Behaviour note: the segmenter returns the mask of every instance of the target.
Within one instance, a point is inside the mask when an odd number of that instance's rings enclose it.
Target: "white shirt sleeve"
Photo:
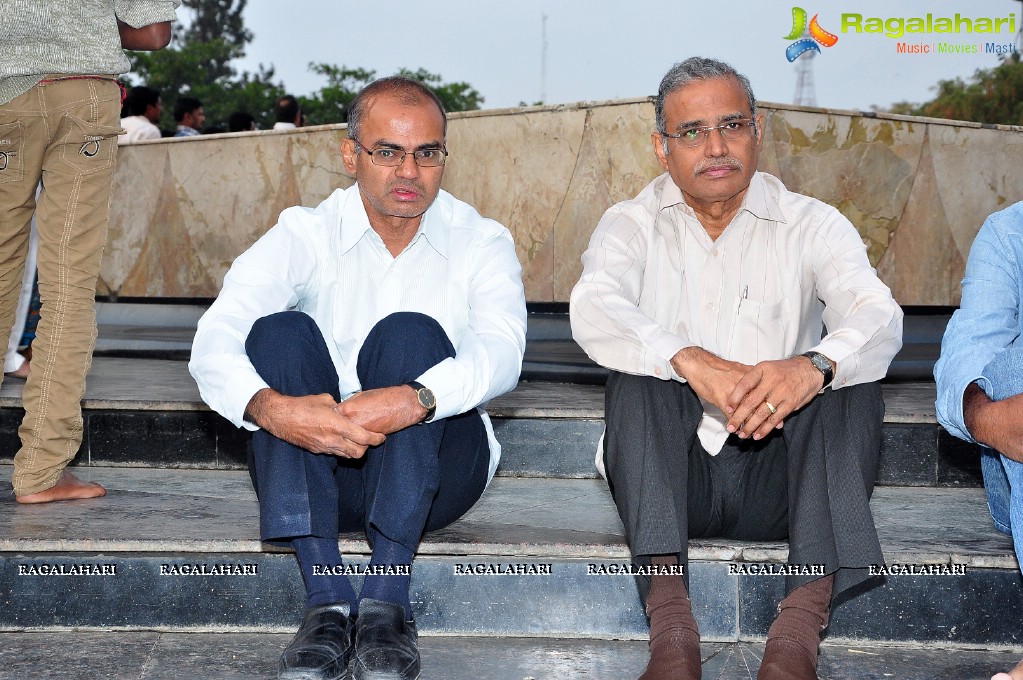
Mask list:
[[[464,413],[514,388],[518,382],[525,346],[526,313],[521,271],[510,232],[503,230],[490,234],[472,247],[469,266],[468,289],[468,327],[455,348],[457,356],[445,360],[427,370],[416,380],[433,391],[437,402],[434,420]]]
[[[890,290],[877,276],[867,257],[866,248],[855,228],[838,211],[829,211],[812,237],[810,245],[818,296],[824,303],[823,321],[828,333],[814,349],[835,362],[837,367],[832,386],[836,388],[879,380],[885,376],[891,361],[902,346],[903,311],[892,297]]]
[[[294,208],[282,213],[280,222],[237,259],[227,273],[222,291],[214,303],[200,320],[193,346],[189,369],[198,386],[203,400],[214,410],[237,426],[253,430],[259,428],[244,419],[246,407],[255,393],[268,386],[253,368],[245,350],[245,341],[254,322],[260,318],[295,306],[315,272],[316,264],[312,246],[289,219],[289,212],[305,210],[301,208]]]
[[[663,379],[678,378],[670,364],[671,358],[680,350],[693,344],[688,338],[666,329],[640,308],[648,245],[643,226],[625,212],[610,209],[600,220],[582,257],[583,272],[571,295],[570,314],[573,338],[596,364],[618,371],[647,375]]]

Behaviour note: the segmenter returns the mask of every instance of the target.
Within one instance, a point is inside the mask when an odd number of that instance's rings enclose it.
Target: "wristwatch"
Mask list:
[[[406,384],[416,390],[417,399],[420,405],[427,410],[426,415],[421,422],[429,421],[434,416],[436,409],[436,399],[434,393],[430,389],[415,381],[411,381]]]
[[[800,355],[809,358],[814,367],[822,373],[824,378],[822,389],[828,387],[834,379],[834,373],[831,362],[826,356],[818,352],[809,351]]]

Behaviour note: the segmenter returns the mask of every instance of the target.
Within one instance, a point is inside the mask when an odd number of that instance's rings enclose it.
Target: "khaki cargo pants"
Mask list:
[[[121,88],[110,79],[75,79],[41,83],[8,103],[0,105],[0,337],[7,338],[11,330],[25,263],[32,214],[36,210],[39,234],[38,273],[42,308],[33,349],[32,370],[23,393],[25,416],[19,431],[22,446],[15,456],[14,491],[19,497],[54,487],[66,465],[74,458],[82,440],[82,418],[80,404],[96,338],[95,291],[110,213],[111,182],[116,163]],[[37,205],[35,195],[40,178],[44,186]]]

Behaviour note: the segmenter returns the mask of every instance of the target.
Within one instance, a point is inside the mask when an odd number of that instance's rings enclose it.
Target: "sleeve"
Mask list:
[[[138,28],[157,23],[174,21],[176,17],[176,8],[181,5],[180,0],[114,0],[114,9],[116,17],[133,28]]]
[[[304,208],[294,208],[282,213],[280,223],[269,231],[235,261],[226,275],[223,288],[217,299],[200,320],[193,344],[189,370],[198,385],[201,397],[214,410],[239,427],[254,430],[259,428],[244,419],[246,407],[254,394],[268,385],[260,377],[246,355],[245,342],[253,323],[264,316],[294,307],[298,304],[314,274],[316,260],[313,246],[301,237],[293,216]]]
[[[456,355],[430,368],[416,380],[434,392],[437,404],[434,421],[466,412],[514,388],[518,383],[525,347],[526,312],[521,270],[510,233],[502,227],[500,231],[486,237],[470,249],[468,272],[468,322],[466,330],[455,348]]]
[[[891,362],[902,346],[903,312],[868,260],[865,246],[853,225],[835,209],[826,213],[811,240],[811,255],[818,296],[825,305],[823,320],[828,333],[813,350],[822,353],[838,365],[832,385],[834,389],[879,380],[885,376]]]
[[[672,357],[680,350],[693,344],[687,337],[669,331],[645,313],[640,307],[648,245],[645,228],[630,215],[613,208],[602,217],[590,239],[588,247],[582,256],[583,272],[570,296],[570,314],[573,337],[591,359],[600,365],[618,371],[667,379],[678,378],[670,364]]]
[[[965,424],[963,414],[963,396],[969,384],[976,381],[990,395],[991,387],[981,373],[995,356],[1010,345],[1019,336],[1020,282],[1020,264],[1016,256],[1018,250],[1003,241],[992,218],[988,218],[971,247],[966,269],[960,309],[954,313],[943,336],[940,357],[934,368],[937,391],[936,411],[939,423],[955,436],[975,443]]]

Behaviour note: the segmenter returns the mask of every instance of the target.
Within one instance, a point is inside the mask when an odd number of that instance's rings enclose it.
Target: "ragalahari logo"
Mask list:
[[[822,29],[818,22],[819,15],[815,14],[807,26],[807,12],[800,7],[792,7],[792,14],[793,22],[791,31],[784,39],[789,40],[795,40],[786,50],[786,57],[789,62],[793,62],[806,52],[811,50],[821,53],[820,46],[831,47],[838,42],[838,36]],[[809,37],[805,37],[809,27]]]

